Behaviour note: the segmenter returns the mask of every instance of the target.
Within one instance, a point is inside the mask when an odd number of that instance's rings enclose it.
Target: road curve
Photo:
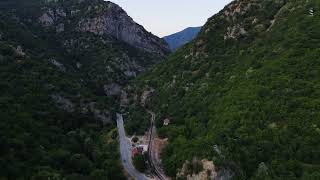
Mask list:
[[[122,114],[118,114],[117,112],[117,125],[119,136],[120,148],[121,160],[124,168],[129,175],[136,180],[148,180],[148,179],[144,174],[137,171],[133,165],[131,155],[131,149],[130,144],[127,138],[126,137],[123,122],[123,118]]]

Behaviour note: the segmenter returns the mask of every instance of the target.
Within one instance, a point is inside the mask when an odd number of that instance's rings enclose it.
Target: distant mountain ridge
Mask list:
[[[168,36],[163,37],[164,40],[168,43],[171,50],[174,51],[181,47],[187,43],[193,40],[197,35],[200,31],[202,27],[189,27],[181,31]]]

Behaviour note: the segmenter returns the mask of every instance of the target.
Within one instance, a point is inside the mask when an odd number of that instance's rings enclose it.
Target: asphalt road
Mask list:
[[[144,174],[137,171],[133,165],[131,155],[131,149],[129,141],[126,137],[124,128],[123,117],[121,114],[117,114],[117,126],[119,135],[120,147],[121,160],[124,168],[129,175],[136,180],[146,180],[148,179]]]

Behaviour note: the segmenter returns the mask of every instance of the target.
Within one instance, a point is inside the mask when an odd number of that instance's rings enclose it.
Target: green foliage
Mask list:
[[[50,179],[55,180],[59,180],[61,179],[61,175],[55,172],[51,169],[49,168],[45,168],[45,167],[43,168],[35,175],[30,179],[35,180],[45,180]]]
[[[136,169],[141,172],[144,172],[147,168],[146,160],[144,155],[141,155],[139,154],[134,157],[133,158],[133,163]]]
[[[119,64],[127,63],[133,59],[142,67],[150,65],[158,59],[154,55],[138,50],[111,37],[96,36],[92,34],[74,32],[71,27],[59,34],[53,29],[39,27],[38,18],[43,9],[43,1],[37,0],[24,1],[20,0],[5,0],[0,2],[0,109],[0,147],[0,179],[33,179],[37,180],[46,179],[125,179],[119,159],[118,143],[114,132],[104,140],[104,133],[115,127],[113,122],[104,126],[94,116],[93,112],[82,113],[84,104],[96,103],[97,108],[107,110],[112,114],[118,107],[116,101],[119,97],[106,97],[103,91],[103,85],[112,81],[122,85],[129,80],[123,73]],[[52,95],[58,94],[69,100],[74,106],[74,111],[68,112],[61,109],[53,100]],[[64,65],[65,71],[61,70],[50,62],[52,58]],[[74,6],[66,1],[62,6],[67,10]],[[58,6],[54,2],[45,6]],[[76,66],[77,62],[82,64],[80,69]],[[17,50],[20,45],[22,53]],[[67,43],[71,41],[75,43],[71,45]]]
[[[139,105],[129,106],[129,114],[126,118],[127,120],[125,124],[125,127],[127,134],[132,135],[134,134],[139,135],[144,135],[148,128],[149,128],[150,120],[150,116],[146,111],[144,108]]]
[[[304,174],[304,177],[303,175],[302,179],[307,180],[316,180],[320,178],[320,172],[313,172],[309,174],[309,173]]]
[[[318,142],[320,133],[319,115],[320,53],[319,49],[320,25],[320,17],[318,12],[311,17],[308,12],[311,7],[317,12],[320,8],[319,1],[290,1],[279,11],[281,4],[275,4],[281,1],[268,1],[261,3],[262,7],[229,21],[220,18],[222,14],[211,17],[196,40],[179,50],[165,61],[134,81],[141,89],[147,86],[157,89],[149,105],[157,114],[170,117],[171,123],[168,127],[160,127],[158,131],[160,135],[169,138],[169,143],[162,156],[165,171],[168,175],[175,176],[178,168],[181,168],[185,160],[190,160],[194,157],[213,159],[221,166],[231,168],[237,179],[297,179],[318,177],[320,158],[320,147]],[[233,27],[236,23],[240,24],[245,23],[247,34],[236,39],[223,40],[228,27]],[[270,27],[270,21],[277,14],[277,20],[269,31],[263,30],[256,32],[252,26],[252,16],[257,17],[266,27]],[[266,164],[266,173],[260,173],[259,167],[260,163]],[[218,154],[214,149],[217,144],[222,154]]]
[[[132,142],[137,143],[139,140],[139,138],[135,136],[135,137],[132,138]]]
[[[197,174],[203,170],[203,166],[201,161],[197,160],[193,160],[192,165],[192,169],[194,174]]]
[[[106,172],[105,171],[100,169],[99,171],[98,169],[93,171],[92,171],[89,176],[89,179],[98,180],[105,180],[106,174]]]
[[[103,124],[97,117],[97,112],[91,108],[92,103],[100,111],[110,112],[110,120],[117,109],[119,96],[107,97],[104,91],[104,84],[115,83],[124,86],[131,77],[125,76],[124,67],[131,66],[134,61],[136,67],[147,67],[158,61],[159,56],[137,49],[108,35],[100,36],[89,33],[81,33],[77,31],[77,22],[82,18],[87,18],[102,12],[107,6],[103,6],[104,0],[83,1],[73,0],[46,1],[42,0],[1,0],[0,6],[0,130],[0,179],[32,179],[36,180],[49,179],[78,179],[125,179],[120,162],[117,138],[117,132],[112,130],[111,134],[106,133],[115,127],[113,122]],[[50,27],[42,27],[39,22],[39,17],[50,9],[57,15],[55,10],[64,10],[68,16],[61,18]],[[67,111],[58,103],[54,102],[53,95],[58,95],[68,100],[73,106],[72,111]],[[87,10],[89,5],[101,8],[94,13],[80,13],[72,17],[68,14],[74,9],[79,9],[83,12]],[[64,32],[56,33],[56,26],[61,23],[65,25]],[[53,59],[63,65],[62,70],[51,62]]]

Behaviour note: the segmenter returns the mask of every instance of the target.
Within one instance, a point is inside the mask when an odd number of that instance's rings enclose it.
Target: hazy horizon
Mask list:
[[[202,0],[201,3],[192,0],[180,1],[164,0],[160,1],[140,0],[136,1],[130,0],[109,0],[119,5],[138,23],[145,27],[147,31],[149,31],[156,35],[160,37],[166,36],[180,31],[188,27],[198,27],[204,25],[208,18],[222,10],[224,6],[231,2],[233,0],[220,0],[219,2],[215,2],[211,0]]]

